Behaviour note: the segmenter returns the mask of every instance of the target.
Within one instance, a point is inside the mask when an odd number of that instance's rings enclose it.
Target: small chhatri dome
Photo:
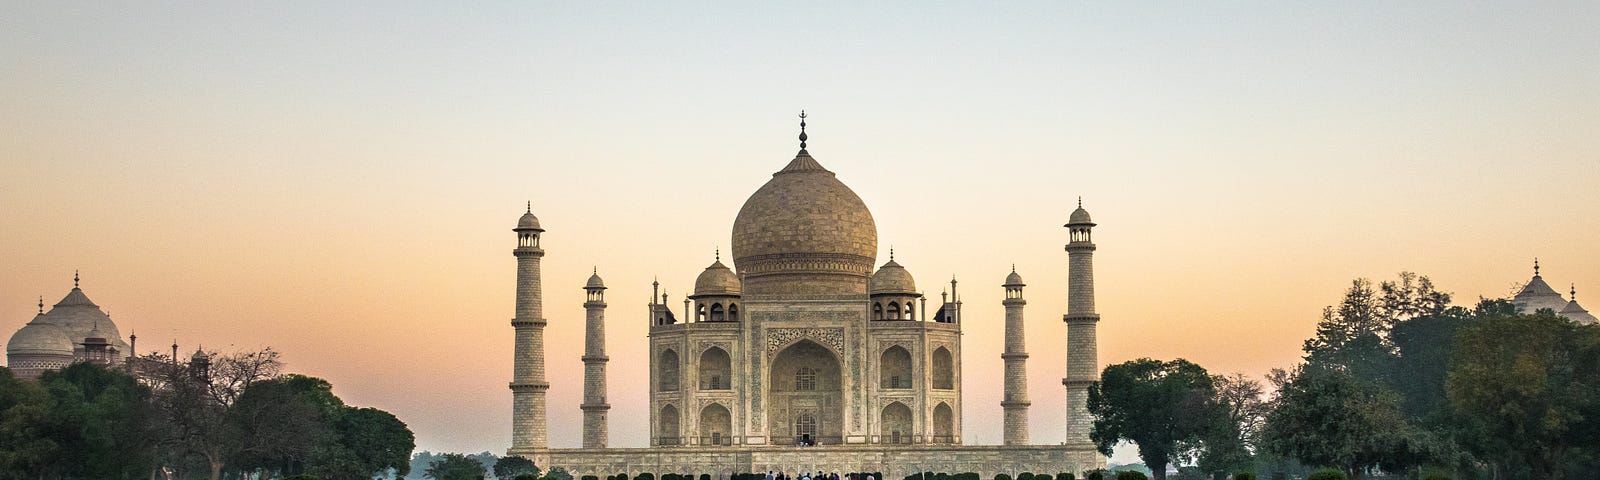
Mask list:
[[[191,361],[209,361],[210,356],[203,351],[203,348],[198,348],[195,352],[191,357]]]
[[[902,266],[895,261],[891,254],[891,259],[879,268],[871,278],[870,294],[896,294],[917,295],[913,276]]]
[[[1011,273],[1006,277],[1005,282],[1002,286],[1005,287],[1020,287],[1025,286],[1022,278],[1015,270],[1014,264]]]
[[[531,201],[528,203],[526,212],[519,219],[517,229],[529,229],[542,231],[537,217],[531,213]]]
[[[735,273],[718,259],[708,267],[696,278],[694,292],[694,296],[720,295],[727,296],[739,296],[742,292],[741,282]]]
[[[1089,212],[1083,208],[1081,198],[1079,197],[1077,209],[1072,212],[1069,217],[1069,223],[1065,226],[1082,225],[1094,226],[1093,225]]]
[[[597,273],[597,267],[595,267],[585,286],[585,289],[606,289],[601,278]]]

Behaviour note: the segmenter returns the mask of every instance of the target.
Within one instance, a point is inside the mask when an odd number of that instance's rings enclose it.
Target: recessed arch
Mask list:
[[[680,361],[679,356],[675,350],[671,349],[665,349],[660,354],[658,360],[658,391],[665,392],[678,391],[681,387],[681,378]]]
[[[880,415],[880,435],[882,443],[911,443],[913,423],[911,409],[903,403],[897,401],[885,406]]]
[[[681,443],[680,434],[680,416],[677,408],[670,404],[663,406],[658,417],[658,445],[678,445]]]
[[[947,403],[941,402],[935,408],[933,414],[933,442],[938,443],[954,443],[953,430],[953,410]]]
[[[913,388],[913,367],[911,354],[903,346],[895,345],[884,350],[880,357],[880,389],[906,389]]]
[[[720,302],[718,303],[713,303],[710,309],[710,321],[715,322],[719,322],[726,321],[725,312],[724,308]]]
[[[931,368],[932,380],[932,388],[948,390],[953,389],[953,357],[950,351],[946,348],[942,346],[934,350],[932,354]]]
[[[768,422],[768,435],[775,444],[796,444],[806,441],[805,435],[810,435],[809,442],[825,445],[839,444],[843,442],[842,363],[835,352],[810,339],[801,339],[780,350],[773,358],[766,376],[769,400],[765,405]]]
[[[726,445],[731,444],[731,415],[728,409],[718,403],[712,403],[702,409],[699,416],[699,439],[701,444],[718,445]]]
[[[700,390],[726,390],[731,389],[731,357],[726,351],[719,347],[713,346],[705,350],[700,356],[698,374],[699,386]]]

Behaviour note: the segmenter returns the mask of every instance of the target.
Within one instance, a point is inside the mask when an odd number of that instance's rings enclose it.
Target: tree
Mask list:
[[[1450,295],[1435,289],[1430,279],[1410,272],[1401,272],[1397,281],[1384,281],[1375,288],[1369,279],[1355,279],[1337,307],[1331,306],[1325,308],[1314,337],[1304,342],[1305,362],[1323,368],[1335,368],[1347,371],[1357,379],[1382,385],[1391,384],[1396,349],[1389,336],[1390,330],[1398,323],[1418,317],[1440,315],[1449,307]]]
[[[537,477],[541,473],[532,461],[524,457],[518,456],[507,456],[499,459],[495,464],[493,468],[493,473],[496,478],[512,478],[522,473],[531,473]]]
[[[57,446],[35,477],[118,479],[147,478],[155,465],[155,456],[148,430],[148,400],[151,392],[130,375],[98,364],[81,362],[56,371],[46,371],[38,380],[48,398],[43,416],[34,418],[43,436]]]
[[[141,363],[148,366],[147,382],[155,388],[155,406],[158,417],[158,440],[163,447],[163,456],[172,462],[192,453],[203,457],[209,467],[211,480],[218,480],[227,464],[243,453],[236,433],[230,430],[229,413],[238,397],[253,384],[276,377],[282,367],[278,352],[265,347],[261,350],[208,355],[203,363],[182,361],[157,354],[143,358]]]
[[[1375,385],[1357,380],[1352,374],[1341,370],[1305,365],[1298,369],[1279,390],[1266,419],[1261,440],[1262,447],[1269,452],[1310,465],[1339,467],[1352,478],[1358,478],[1368,468],[1379,467],[1389,471],[1398,471],[1436,459],[1435,446],[1425,434],[1412,428],[1406,423],[1394,394]]]
[[[316,454],[339,454],[319,450],[334,434],[329,424],[343,404],[331,392],[331,385],[324,380],[298,375],[287,376],[255,382],[240,395],[226,417],[227,436],[222,446],[230,453],[225,459],[244,469],[263,469],[288,474],[304,473]],[[326,457],[318,459],[325,463],[329,461]]]
[[[426,471],[426,477],[436,480],[481,480],[487,471],[478,460],[459,453],[444,453],[436,456],[435,460],[430,464]]]
[[[1180,461],[1194,454],[1208,430],[1216,426],[1221,412],[1212,401],[1215,394],[1211,377],[1199,366],[1182,359],[1166,362],[1145,358],[1105,367],[1099,381],[1089,387],[1088,410],[1095,418],[1091,437],[1097,444],[1101,452],[1108,455],[1119,440],[1125,439],[1138,444],[1140,458],[1149,466],[1155,480],[1164,480],[1168,462]]]
[[[1503,464],[1526,466],[1534,478],[1562,479],[1572,453],[1600,449],[1600,380],[1594,372],[1600,371],[1600,326],[1581,326],[1546,312],[1530,315],[1509,314],[1502,311],[1492,313],[1460,333],[1455,346],[1445,389],[1450,405],[1473,420],[1482,435],[1470,442],[1480,457]]]
[[[38,427],[45,424],[51,403],[46,393],[40,385],[34,382],[16,378],[9,368],[0,367],[0,480],[17,480],[38,478],[37,472],[41,472],[54,463],[54,459],[59,455],[60,446]]]
[[[1254,448],[1261,424],[1267,411],[1262,384],[1239,373],[1225,376],[1221,375],[1211,376],[1215,394],[1212,403],[1221,409],[1222,414],[1216,417],[1219,423],[1209,430],[1203,439],[1204,449],[1198,460],[1199,470],[1209,473],[1219,480],[1226,478],[1226,474],[1247,469],[1252,461],[1251,452]]]
[[[405,476],[410,470],[409,456],[415,445],[414,435],[403,422],[390,413],[374,408],[346,408],[341,409],[333,428],[338,442],[322,447],[327,450],[339,450],[344,452],[338,458],[350,458],[347,462],[331,465],[314,465],[313,470],[329,480],[349,479],[356,480],[367,480],[379,473],[394,469],[396,476]]]

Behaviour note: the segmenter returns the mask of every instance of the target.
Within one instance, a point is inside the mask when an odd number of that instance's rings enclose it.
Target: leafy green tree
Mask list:
[[[1215,395],[1212,379],[1202,367],[1182,359],[1164,362],[1147,357],[1104,368],[1100,380],[1089,387],[1088,409],[1095,419],[1091,436],[1102,453],[1109,455],[1117,442],[1126,439],[1138,445],[1140,458],[1149,466],[1155,480],[1165,480],[1166,465],[1193,455],[1206,434],[1219,423],[1218,418],[1223,412],[1212,402]]]
[[[298,375],[290,375],[256,382],[242,393],[228,413],[228,442],[224,445],[234,453],[229,458],[241,469],[261,469],[288,474],[306,473],[316,454],[325,455],[316,459],[323,464],[334,462],[327,455],[342,455],[342,452],[331,452],[317,448],[336,437],[329,425],[343,404],[331,393],[331,385],[324,380]]]
[[[11,370],[0,366],[0,479],[7,480],[35,479],[41,476],[37,474],[55,463],[60,451],[60,445],[39,427],[47,424],[51,402],[43,388],[37,383],[16,378]]]
[[[1544,311],[1534,315],[1519,315],[1500,312],[1484,317],[1458,335],[1445,388],[1450,405],[1473,420],[1482,435],[1470,442],[1479,457],[1502,464],[1527,467],[1534,478],[1561,480],[1574,454],[1600,449],[1600,377],[1594,372],[1600,372],[1600,327],[1578,325]]]
[[[130,375],[94,363],[77,363],[60,370],[46,372],[38,379],[51,400],[42,427],[46,436],[60,447],[49,466],[38,477],[125,479],[148,477],[155,464],[155,456],[148,429],[148,402],[151,392]]]
[[[1357,380],[1349,372],[1306,365],[1296,371],[1280,389],[1267,416],[1261,442],[1265,450],[1306,464],[1337,467],[1354,479],[1370,467],[1379,467],[1389,471],[1398,471],[1436,459],[1435,445],[1427,435],[1409,426],[1399,408],[1396,395],[1373,384]]]
[[[390,413],[373,408],[355,408],[345,407],[340,410],[332,426],[333,434],[332,442],[324,442],[313,456],[312,464],[308,470],[328,480],[367,480],[376,475],[394,469],[396,476],[404,476],[410,469],[409,456],[414,447],[414,435],[403,423]]]
[[[541,472],[532,461],[524,457],[518,456],[507,456],[499,459],[495,464],[493,468],[493,473],[496,478],[511,478],[523,473],[531,473],[536,477],[540,476]]]
[[[1409,272],[1401,272],[1396,281],[1384,281],[1376,287],[1367,279],[1355,279],[1338,306],[1326,307],[1313,338],[1306,340],[1303,346],[1307,363],[1322,368],[1335,368],[1347,371],[1357,379],[1382,385],[1389,385],[1397,378],[1392,375],[1396,358],[1395,347],[1388,334],[1396,324],[1413,318],[1440,315],[1449,308],[1450,294],[1436,290],[1429,278]]]
[[[482,480],[487,472],[482,463],[476,459],[463,454],[453,453],[438,454],[435,460],[429,465],[425,472],[427,478],[438,480]]]

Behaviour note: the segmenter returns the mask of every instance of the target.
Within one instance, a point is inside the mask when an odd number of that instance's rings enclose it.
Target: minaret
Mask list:
[[[1031,404],[1027,397],[1026,362],[1023,309],[1026,303],[1021,293],[1025,285],[1013,265],[1013,270],[1002,285],[1005,290],[1005,297],[1002,303],[1005,309],[1004,352],[1001,357],[1004,363],[1004,395],[1001,403],[1004,413],[1004,424],[1003,439],[1004,445],[1029,445],[1028,409]]]
[[[513,379],[509,386],[513,393],[513,422],[511,454],[538,454],[548,450],[546,414],[546,395],[549,385],[545,378],[543,331],[546,322],[542,315],[540,262],[545,253],[540,246],[540,234],[544,231],[531,211],[531,201],[527,212],[521,217],[515,230],[518,244],[513,253],[517,259],[516,314],[511,323],[515,330]]]
[[[1087,410],[1087,389],[1098,377],[1096,328],[1099,318],[1095,310],[1092,256],[1096,248],[1091,239],[1091,229],[1095,226],[1086,210],[1082,206],[1080,197],[1078,208],[1071,214],[1065,227],[1069,229],[1069,242],[1065,248],[1069,257],[1068,313],[1063,317],[1067,327],[1067,376],[1063,381],[1067,391],[1067,409],[1066,444],[1075,445],[1093,443],[1089,436],[1094,422]]]
[[[586,338],[585,353],[582,359],[585,368],[584,377],[584,399],[581,408],[583,415],[583,436],[582,445],[584,449],[606,448],[608,441],[608,429],[606,416],[610,406],[607,402],[606,388],[606,365],[608,361],[605,350],[604,312],[606,307],[603,297],[603,292],[606,288],[596,270],[588,280],[584,288],[587,294],[584,306],[586,310]]]

